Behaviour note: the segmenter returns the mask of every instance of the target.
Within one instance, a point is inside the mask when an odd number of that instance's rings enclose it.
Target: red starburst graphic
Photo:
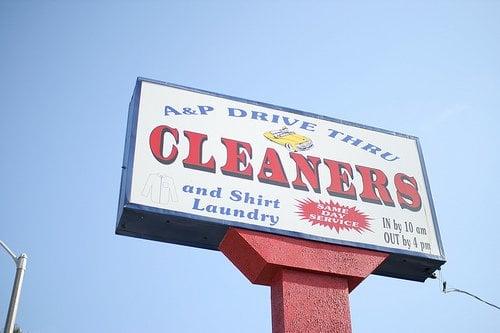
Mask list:
[[[365,214],[354,207],[344,206],[331,200],[328,202],[320,200],[317,202],[310,199],[306,199],[302,200],[297,200],[298,202],[297,206],[299,209],[298,213],[302,220],[307,220],[314,225],[319,224],[319,225],[328,227],[331,229],[335,228],[338,233],[341,230],[354,230],[361,233],[367,230],[371,231],[369,222],[370,218]]]

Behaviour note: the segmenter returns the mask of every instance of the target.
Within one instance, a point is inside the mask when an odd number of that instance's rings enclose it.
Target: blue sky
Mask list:
[[[0,117],[0,237],[17,252],[28,252],[29,262],[17,321],[26,332],[262,332],[271,332],[270,297],[269,288],[251,285],[221,253],[118,236],[114,232],[128,104],[137,75],[316,113],[418,136],[422,145],[448,263],[442,273],[450,285],[467,290],[500,304],[499,275],[499,177],[500,41],[500,3],[495,1],[441,1],[313,2],[285,1],[269,2],[97,1],[1,1],[0,6]],[[354,332],[435,332],[500,332],[499,311],[459,294],[441,295],[439,281],[421,283],[371,276],[351,294],[351,309]],[[0,255],[0,319],[5,318],[15,267],[6,255]]]

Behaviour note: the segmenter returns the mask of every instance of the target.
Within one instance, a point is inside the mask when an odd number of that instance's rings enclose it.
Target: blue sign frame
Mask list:
[[[374,274],[424,282],[429,277],[434,278],[434,271],[446,262],[430,188],[420,143],[417,137],[333,118],[265,103],[254,101],[150,79],[138,77],[129,107],[124,153],[116,228],[116,234],[213,250],[218,250],[219,245],[229,227],[237,227],[304,239],[378,251],[389,253],[389,256]],[[441,256],[437,256],[404,250],[333,239],[295,232],[248,224],[230,220],[223,220],[132,203],[129,201],[131,189],[132,171],[136,141],[136,131],[142,83],[147,82],[255,105],[361,128],[410,139],[415,140],[417,147],[433,220],[437,240]]]

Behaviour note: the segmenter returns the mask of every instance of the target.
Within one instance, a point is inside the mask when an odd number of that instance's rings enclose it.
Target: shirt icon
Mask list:
[[[142,196],[150,198],[152,202],[160,204],[166,204],[170,202],[178,202],[178,199],[175,187],[174,180],[170,177],[163,174],[157,173],[150,173],[145,185],[142,191]]]

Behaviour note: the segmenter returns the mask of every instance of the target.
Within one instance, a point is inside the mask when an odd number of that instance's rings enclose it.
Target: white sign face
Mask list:
[[[415,256],[444,262],[444,256],[417,138],[292,110],[151,81],[139,80],[136,99],[137,109],[129,120],[129,148],[126,183],[128,193],[123,206],[134,206],[136,211],[142,210],[175,217],[182,225],[182,219],[189,219],[191,227],[198,222],[206,228],[212,225],[236,226],[296,237],[377,250],[409,256]],[[196,241],[191,240],[185,243],[196,246]],[[182,243],[182,239],[173,242]]]

